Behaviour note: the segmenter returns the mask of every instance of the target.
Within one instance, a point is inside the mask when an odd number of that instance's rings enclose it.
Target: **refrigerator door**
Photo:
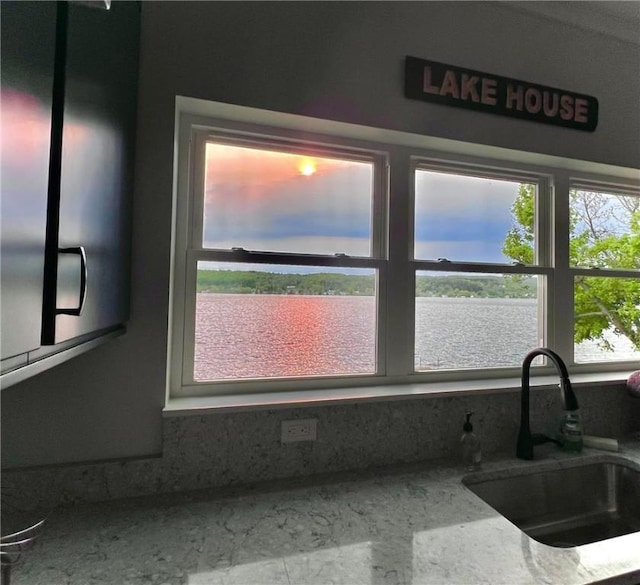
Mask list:
[[[130,203],[133,184],[133,155],[137,97],[138,50],[140,8],[138,2],[112,2],[109,10],[73,3],[66,4],[66,54],[64,70],[64,105],[62,111],[62,135],[57,230],[49,235],[47,260],[56,273],[46,289],[43,343],[57,343],[124,323],[128,316]]]
[[[0,210],[1,269],[0,280],[1,330],[0,335],[1,356],[3,360],[37,349],[40,345],[42,314],[43,276],[49,171],[51,120],[56,24],[56,4],[48,2],[3,1],[0,6],[2,67],[0,71],[2,120],[1,131]]]

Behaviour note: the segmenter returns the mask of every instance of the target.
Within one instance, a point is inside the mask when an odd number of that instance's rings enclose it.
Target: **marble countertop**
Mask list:
[[[640,532],[574,548],[554,548],[532,540],[467,489],[461,481],[465,473],[459,465],[426,463],[407,467],[337,475],[258,486],[230,492],[196,492],[124,500],[59,509],[50,515],[42,535],[12,574],[12,585],[198,585],[429,584],[552,584],[575,585],[598,582],[630,584],[640,583]],[[625,457],[640,466],[640,441],[626,443],[616,455],[594,450],[571,456],[540,446],[535,463],[503,458],[484,463],[485,471],[574,464],[577,458]]]

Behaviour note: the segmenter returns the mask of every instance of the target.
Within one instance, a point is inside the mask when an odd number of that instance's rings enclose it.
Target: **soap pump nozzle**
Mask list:
[[[466,421],[463,426],[463,430],[466,432],[472,432],[473,430],[473,426],[471,422],[470,421],[471,417],[474,413],[471,411],[467,411],[466,414]]]
[[[476,471],[480,469],[482,455],[480,441],[473,431],[473,426],[471,422],[471,417],[474,413],[470,411],[466,411],[466,420],[463,426],[463,434],[460,440],[462,452],[462,458],[466,471]]]

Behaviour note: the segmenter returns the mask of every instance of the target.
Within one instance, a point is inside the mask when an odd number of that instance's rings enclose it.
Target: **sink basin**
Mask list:
[[[640,531],[640,472],[637,465],[622,459],[612,459],[607,461],[566,463],[560,468],[557,462],[553,468],[522,469],[516,472],[507,471],[498,478],[495,473],[475,474],[464,478],[463,483],[469,489],[530,537],[542,543],[557,547],[573,547]]]

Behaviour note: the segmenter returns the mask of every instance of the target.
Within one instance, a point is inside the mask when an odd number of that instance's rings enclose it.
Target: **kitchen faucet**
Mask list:
[[[556,439],[540,434],[532,434],[530,428],[530,389],[529,380],[531,363],[538,355],[543,355],[551,359],[560,375],[560,384],[561,394],[565,411],[577,411],[579,407],[569,379],[567,368],[560,356],[550,349],[542,347],[530,351],[524,359],[522,367],[521,396],[521,421],[517,444],[516,457],[531,461],[534,457],[534,446],[548,442],[552,442],[561,445]]]

